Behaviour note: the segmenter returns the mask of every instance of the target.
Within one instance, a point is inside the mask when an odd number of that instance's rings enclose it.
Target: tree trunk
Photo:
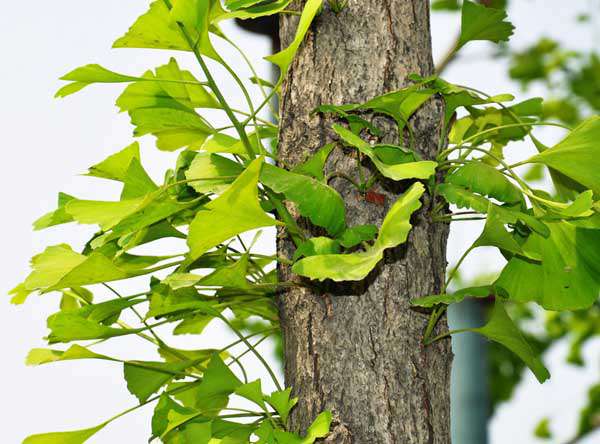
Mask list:
[[[334,413],[333,432],[325,442],[363,444],[374,443],[441,444],[450,442],[449,394],[451,355],[449,340],[425,348],[420,341],[429,316],[410,308],[410,298],[439,293],[442,288],[446,263],[447,225],[430,223],[426,216],[431,204],[426,198],[423,209],[413,217],[413,229],[406,244],[387,253],[384,261],[360,285],[322,285],[322,291],[294,289],[281,295],[280,314],[285,346],[285,381],[301,399],[291,418],[293,428],[304,431],[317,414],[328,409]],[[287,166],[295,165],[335,137],[328,117],[310,113],[317,105],[357,103],[405,86],[410,73],[429,75],[433,70],[430,36],[428,0],[350,0],[346,8],[337,16],[327,6],[316,20],[291,69],[283,87],[281,107],[280,154]],[[378,184],[374,191],[385,196],[385,203],[373,203],[344,180],[336,179],[331,182],[346,201],[348,225],[379,224],[403,188],[393,183]],[[436,153],[443,108],[439,100],[432,100],[410,120],[416,135],[416,145],[424,158],[432,158]],[[357,161],[355,151],[337,149],[330,158],[326,168],[357,177]],[[289,15],[281,19],[280,37],[286,47],[294,37],[298,19]],[[371,117],[384,132],[383,142],[399,142],[395,125],[385,117]],[[290,257],[294,249],[289,239],[281,237],[278,242],[279,252]],[[293,278],[288,267],[280,267],[280,276],[285,280]],[[442,319],[437,332],[446,330],[446,320]]]

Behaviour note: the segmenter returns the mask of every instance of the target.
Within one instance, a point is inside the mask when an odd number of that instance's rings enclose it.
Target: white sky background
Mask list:
[[[131,143],[131,128],[127,114],[118,115],[114,101],[122,87],[95,85],[63,101],[51,98],[61,83],[56,79],[72,68],[88,63],[99,63],[116,71],[136,75],[168,61],[169,53],[149,50],[110,50],[110,43],[124,32],[147,5],[147,0],[21,2],[4,0],[0,22],[2,65],[0,80],[4,88],[0,110],[4,166],[0,189],[4,209],[0,242],[4,250],[0,280],[0,294],[5,294],[26,275],[28,259],[49,245],[68,241],[78,249],[93,231],[88,227],[73,225],[32,233],[30,222],[55,207],[58,190],[84,198],[109,199],[118,197],[117,187],[109,182],[76,176],[115,151]],[[28,349],[44,346],[45,318],[57,309],[58,297],[49,295],[41,298],[35,296],[23,307],[10,306],[7,297],[0,297],[0,335],[3,339],[3,364],[0,373],[4,382],[3,401],[0,406],[3,429],[2,443],[19,443],[27,434],[90,427],[135,404],[137,400],[127,392],[120,367],[103,361],[62,363],[36,368],[25,368],[23,361]],[[563,365],[566,348],[561,345],[550,351],[545,359],[554,377],[541,387],[529,373],[511,402],[499,409],[491,424],[492,444],[524,444],[536,442],[530,433],[540,416],[552,416],[559,442],[572,435],[579,407],[573,400],[582,400],[589,384],[598,380],[600,344],[596,341],[586,347],[585,354],[593,364],[588,370]],[[591,0],[513,0],[510,15],[517,28],[513,41],[521,47],[533,42],[541,35],[557,38],[573,47],[599,47],[600,37],[591,35],[588,27],[577,27],[573,20],[579,10],[598,3]],[[505,65],[482,56],[490,49],[486,44],[474,44],[465,51],[464,63],[454,63],[445,75],[449,80],[483,89],[493,94],[508,92],[519,94],[518,87],[507,79]],[[94,444],[148,442],[151,407],[112,424],[88,442]],[[439,59],[457,33],[458,15],[433,14],[434,52]],[[160,181],[164,169],[173,165],[174,157],[152,148],[152,138],[142,139],[142,161],[153,177]],[[270,51],[268,41],[228,26],[226,30],[257,62]],[[140,359],[156,358],[137,338],[114,340],[104,351],[131,357],[131,350],[136,350]],[[493,271],[501,264],[500,258],[482,250],[466,262],[464,269],[467,276],[480,272],[483,265]],[[450,244],[450,261],[454,260],[460,252],[478,233],[478,227],[463,226],[463,234],[454,233]],[[227,343],[229,337],[220,329],[214,327],[212,339],[219,344]],[[178,338],[181,347],[198,348],[197,337]],[[189,55],[178,53],[178,58],[184,66],[194,67]],[[241,97],[230,97],[238,108],[245,106]],[[122,284],[115,286],[127,294],[134,287]],[[258,62],[262,75],[267,76],[269,66]],[[239,63],[234,66],[250,76]],[[267,235],[262,248],[269,248]],[[598,442],[593,437],[581,443]],[[577,407],[565,412],[565,405]],[[547,132],[547,141],[556,135]]]

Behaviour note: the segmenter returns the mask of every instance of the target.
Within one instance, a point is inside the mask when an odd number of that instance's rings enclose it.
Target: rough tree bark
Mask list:
[[[304,430],[321,410],[331,409],[334,414],[334,430],[326,442],[343,444],[394,443],[421,444],[444,444],[450,442],[449,393],[451,354],[449,342],[443,341],[426,348],[420,343],[428,315],[410,309],[409,300],[414,297],[438,293],[442,287],[446,262],[447,226],[430,223],[424,215],[430,205],[426,202],[422,211],[412,218],[414,227],[406,245],[388,253],[382,264],[361,285],[329,285],[321,291],[294,289],[280,298],[280,313],[285,345],[285,377],[300,401],[291,418],[293,428]],[[433,70],[430,36],[428,0],[351,0],[338,16],[327,7],[315,22],[284,84],[281,104],[280,153],[286,164],[293,165],[335,138],[326,117],[309,113],[320,104],[356,103],[405,86],[410,73],[431,74]],[[378,225],[402,189],[393,184],[377,185],[376,191],[386,196],[384,205],[369,202],[344,180],[330,182],[346,200],[348,225],[371,223]],[[437,146],[442,107],[439,101],[434,100],[410,120],[416,134],[418,149],[425,158],[434,157]],[[328,169],[356,176],[356,159],[351,151],[335,150],[328,163]],[[289,44],[296,30],[297,17],[287,16],[281,20],[280,33],[283,45]],[[399,141],[393,125],[386,118],[376,117],[376,123],[386,130],[385,142]],[[289,257],[293,251],[290,239],[280,237],[278,250]],[[281,279],[291,279],[289,268],[281,267]],[[447,328],[443,318],[438,331]],[[303,2],[297,1],[294,6],[299,10]]]

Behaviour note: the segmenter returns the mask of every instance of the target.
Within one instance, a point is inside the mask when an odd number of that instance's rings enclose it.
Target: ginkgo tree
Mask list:
[[[178,151],[177,160],[158,185],[144,169],[137,141],[88,169],[88,176],[123,183],[119,200],[91,201],[60,193],[57,209],[34,222],[35,230],[72,222],[99,227],[80,252],[65,244],[51,246],[31,260],[32,273],[12,291],[13,303],[23,304],[32,293],[59,293],[59,311],[48,316],[48,344],[67,344],[29,352],[30,366],[79,359],[105,360],[123,366],[125,385],[140,403],[89,429],[29,436],[26,444],[81,444],[119,417],[154,402],[150,439],[170,443],[220,443],[309,444],[324,438],[328,442],[449,442],[448,376],[451,359],[447,339],[444,314],[448,305],[469,298],[495,298],[489,323],[468,329],[504,346],[524,361],[541,383],[550,376],[534,348],[525,339],[504,308],[505,301],[534,302],[548,310],[578,310],[595,304],[600,288],[600,117],[591,117],[574,128],[542,119],[542,98],[515,103],[512,94],[492,95],[448,82],[433,73],[427,2],[309,0],[299,5],[289,0],[155,0],[113,47],[188,51],[199,64],[196,71],[182,70],[176,59],[138,75],[117,73],[93,63],[67,73],[57,97],[66,97],[98,83],[124,83],[116,106],[130,115],[134,137],[154,135],[157,150]],[[224,20],[250,20],[281,13],[283,50],[265,59],[280,69],[275,83],[257,77],[242,80],[212,43],[217,38],[233,44],[219,26]],[[453,53],[474,40],[506,41],[514,30],[503,11],[465,0],[462,7],[461,32]],[[508,262],[498,278],[487,285],[448,291],[464,259],[476,247],[496,247]],[[174,334],[202,334],[211,321],[223,323],[239,339],[223,348],[183,350],[172,346],[157,331],[158,326],[172,325]],[[482,233],[445,277],[445,245],[449,223],[475,219],[486,221]],[[161,360],[120,359],[93,351],[97,343],[134,335],[157,348]],[[283,331],[287,381],[283,385],[256,346]],[[247,102],[247,110],[233,108],[211,67],[215,62],[231,75]],[[523,165],[541,165],[550,171],[557,191],[534,189],[518,171]],[[278,228],[278,253],[270,256],[253,252],[255,240],[267,226]],[[167,238],[185,239],[185,251],[156,251],[155,255],[134,254],[134,248]],[[261,379],[249,374],[240,358],[253,353],[277,390],[266,394]],[[509,165],[503,153],[521,140],[532,144],[539,153]],[[534,133],[545,125],[565,128],[564,139],[548,147]],[[141,277],[146,281],[137,294],[120,294],[112,282]],[[277,95],[281,106],[277,124],[261,117],[260,111],[273,106]],[[205,111],[220,110],[231,124],[217,129]],[[104,285],[115,298],[98,301],[94,284]],[[248,319],[261,319],[258,332],[243,328]],[[263,101],[254,104],[247,88],[259,88]],[[130,310],[140,322],[132,326],[121,319]],[[247,349],[238,356],[231,352],[239,344]]]

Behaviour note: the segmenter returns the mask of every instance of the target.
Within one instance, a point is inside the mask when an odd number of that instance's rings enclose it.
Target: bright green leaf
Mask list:
[[[585,121],[572,131],[558,144],[529,159],[529,162],[541,163],[559,172],[599,194],[600,194],[600,160],[600,124],[600,116],[594,116]]]
[[[144,14],[138,18],[125,35],[116,40],[113,44],[113,48],[144,48],[169,49],[190,51],[191,49],[187,42],[182,35],[176,23],[171,19],[170,12],[163,0],[156,0],[150,4],[149,10]]]
[[[414,183],[393,205],[386,216],[379,231],[379,235],[373,246],[365,251],[351,254],[332,254],[307,257],[294,264],[292,269],[294,273],[314,279],[320,280],[331,279],[335,281],[357,281],[365,278],[383,257],[384,250],[395,247],[405,242],[412,227],[410,220],[412,214],[421,207],[420,198],[425,190],[421,183]]]
[[[542,259],[542,263],[535,263],[519,257],[512,257],[497,280],[497,285],[505,289],[509,294],[511,299],[523,302],[535,301],[548,310],[574,310],[587,308],[595,302],[600,294],[600,230],[578,228],[566,221],[546,222],[551,235],[546,239],[534,233],[530,234],[527,240],[523,245],[523,249],[537,253]]]
[[[263,160],[260,158],[253,161],[226,191],[199,211],[190,225],[188,240],[191,258],[196,259],[212,248],[237,235],[258,228],[276,225],[276,221],[265,213],[260,206],[258,198],[258,179]]]
[[[471,330],[487,337],[489,339],[506,347],[521,358],[534,374],[541,384],[551,376],[541,361],[537,356],[537,354],[527,342],[519,330],[507,314],[503,304],[498,298],[495,303],[491,318],[485,326]]]
[[[311,156],[304,162],[294,167],[291,171],[294,173],[302,174],[313,177],[321,182],[325,179],[324,170],[326,162],[331,152],[335,147],[335,143],[331,143],[324,146]]]
[[[313,224],[323,227],[333,236],[341,233],[345,228],[345,208],[343,199],[334,189],[314,179],[301,174],[297,174],[269,164],[264,164],[260,176],[261,182],[276,192],[284,195],[287,199],[296,203],[299,213],[303,216],[308,217]]]
[[[243,166],[236,162],[220,155],[207,153],[198,153],[185,173],[185,176],[188,181],[190,186],[200,193],[212,192],[216,193],[224,191],[243,170]]]
[[[93,352],[87,348],[77,345],[72,345],[68,350],[64,351],[57,350],[36,348],[31,350],[28,355],[26,361],[26,365],[34,366],[61,361],[88,359],[113,360],[113,358]]]
[[[337,134],[342,138],[344,142],[356,148],[371,159],[377,168],[384,176],[397,181],[413,178],[420,179],[427,179],[433,175],[438,164],[433,161],[424,161],[410,162],[395,164],[388,164],[382,161],[376,154],[375,150],[376,146],[372,146],[350,131],[340,125],[334,124],[332,127]]]
[[[485,196],[496,199],[502,202],[511,203],[517,203],[523,201],[523,193],[498,170],[486,164],[479,162],[470,162],[454,171],[453,173],[446,177],[445,182],[456,185]]]
[[[286,424],[291,410],[298,403],[298,398],[291,398],[291,388],[287,388],[287,389],[280,391],[273,392],[270,396],[265,397],[265,399],[277,412],[280,416],[283,423]]]
[[[461,32],[458,44],[459,49],[469,41],[484,40],[495,42],[508,41],[514,30],[514,26],[509,22],[505,20],[507,16],[506,11],[502,9],[489,8],[483,5],[478,4],[468,0],[464,0],[462,9],[461,28]]]
[[[327,411],[319,414],[317,417],[308,429],[306,437],[302,440],[302,444],[313,444],[316,439],[326,437],[329,433],[332,417],[331,412]]]
[[[189,361],[170,363],[142,361],[129,361],[124,364],[124,377],[127,383],[127,387],[131,394],[137,397],[141,404],[161,388],[178,375],[193,364]]]
[[[296,54],[306,35],[313,20],[322,7],[323,0],[308,0],[305,5],[299,22],[295,37],[290,46],[279,52],[266,58],[266,59],[275,64],[280,68],[280,78],[282,79],[286,74]]]
[[[90,438],[105,427],[108,423],[104,423],[100,425],[92,428],[82,430],[67,432],[59,432],[34,435],[30,436],[24,440],[22,444],[83,444]]]

